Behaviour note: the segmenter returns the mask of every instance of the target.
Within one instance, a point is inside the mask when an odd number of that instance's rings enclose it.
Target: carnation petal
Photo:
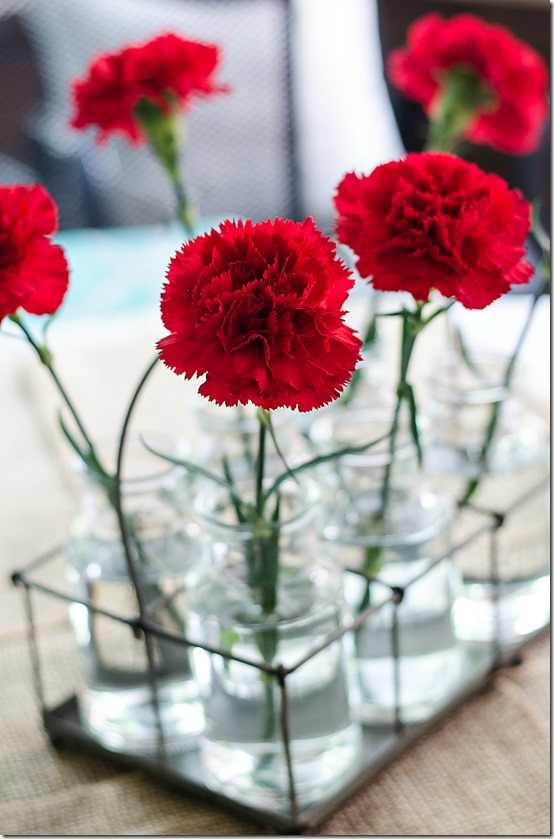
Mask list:
[[[279,407],[310,409],[325,404],[338,396],[341,383],[347,380],[356,365],[361,340],[344,326],[342,305],[354,281],[347,268],[337,257],[329,238],[318,231],[313,220],[307,219],[302,223],[280,219],[256,223],[223,221],[218,230],[192,240],[170,263],[161,303],[163,322],[172,333],[160,340],[158,346],[161,359],[177,373],[190,378],[193,373],[206,373],[199,392],[221,405],[252,404],[270,410]]]
[[[458,67],[471,68],[484,86],[491,91],[497,106],[492,110],[485,104],[468,124],[465,133],[467,139],[475,143],[487,144],[511,154],[527,154],[537,149],[548,113],[548,70],[540,54],[527,44],[517,38],[505,27],[487,22],[474,15],[462,14],[445,19],[435,12],[420,17],[408,30],[405,46],[393,51],[387,59],[387,74],[392,83],[408,97],[420,103],[430,117],[438,106],[441,80]]]
[[[55,203],[42,185],[26,185],[0,186],[0,248],[2,252],[2,262],[0,266],[0,318],[14,313],[20,307],[33,314],[53,314],[61,304],[68,286],[69,272],[64,253],[60,246],[52,244],[48,236],[57,229],[57,209]]]
[[[336,228],[339,241],[350,246],[356,255],[358,271],[380,291],[407,291],[418,301],[427,301],[433,288],[446,297],[453,297],[469,308],[481,308],[508,291],[512,284],[528,280],[530,268],[525,261],[525,238],[530,226],[530,205],[499,176],[486,174],[475,165],[448,154],[430,153],[412,153],[403,159],[380,166],[369,175],[359,178],[345,178],[339,187]],[[349,200],[344,202],[343,184]]]
[[[37,240],[33,247],[28,249],[21,273],[25,278],[25,283],[30,289],[22,305],[27,312],[37,315],[52,314],[58,309],[62,302],[68,287],[69,279],[69,270],[62,247],[50,243],[47,239]]]
[[[167,91],[172,93],[180,108],[187,109],[195,97],[205,97],[229,91],[228,86],[218,84],[214,78],[219,60],[219,49],[217,45],[185,39],[173,33],[164,33],[144,43],[130,45],[114,53],[101,54],[91,62],[84,77],[72,82],[73,113],[69,124],[78,130],[93,127],[99,129],[98,141],[102,142],[113,134],[120,133],[133,143],[144,142],[145,134],[135,112],[136,105],[143,98],[155,103],[165,113],[168,108]]]

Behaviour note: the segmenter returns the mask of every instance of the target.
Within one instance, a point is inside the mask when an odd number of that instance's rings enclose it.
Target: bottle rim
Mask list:
[[[183,438],[157,434],[140,436],[132,436],[128,438],[123,452],[121,490],[123,494],[139,494],[159,489],[163,484],[179,474],[185,468],[177,464],[170,462],[148,450],[144,443],[148,443],[152,448],[177,459],[186,459],[190,454],[190,447],[187,441]],[[125,474],[125,469],[128,464],[127,458],[134,451],[144,455],[153,466],[159,464],[158,469],[146,470],[133,475]],[[95,449],[99,456],[112,461],[113,475],[115,471],[118,444],[113,440],[101,440],[95,445]],[[102,483],[96,473],[88,468],[76,454],[72,461],[75,473],[90,481],[95,486],[102,487]]]
[[[391,427],[395,408],[382,406],[375,408],[363,408],[353,409],[338,415],[322,415],[315,420],[310,429],[310,438],[323,455],[345,445],[346,441],[332,443],[337,430],[344,430],[346,426],[368,425],[368,434],[360,434],[356,443],[351,445],[362,445],[364,441],[378,440],[384,434],[370,433],[369,426],[379,423],[387,428]],[[392,462],[397,463],[404,462],[416,456],[416,445],[408,431],[402,427],[401,435],[397,436],[393,457],[385,439],[374,448],[369,446],[366,451],[344,455],[336,462],[358,467],[375,467],[386,466]],[[418,424],[420,435],[424,435],[427,424],[424,417],[420,416]]]
[[[509,360],[507,356],[499,354],[490,354],[478,353],[472,360],[471,365],[475,367],[475,371],[468,367],[469,371],[473,373],[475,380],[474,384],[465,384],[460,380],[459,369],[463,359],[458,355],[449,356],[437,365],[436,369],[426,375],[426,380],[431,396],[439,401],[454,404],[467,405],[490,404],[505,401],[510,389],[504,384],[503,379]],[[494,370],[494,377],[490,376]]]
[[[256,535],[256,530],[262,530],[266,532],[287,532],[298,529],[299,525],[306,525],[316,518],[318,511],[317,503],[320,497],[319,486],[313,478],[304,476],[296,481],[289,477],[281,484],[280,490],[290,496],[300,492],[298,508],[290,512],[287,517],[276,522],[268,520],[257,525],[250,522],[228,521],[216,514],[218,504],[224,501],[226,510],[232,506],[232,501],[227,488],[204,479],[194,498],[194,509],[197,516],[201,521],[217,531],[234,535],[247,540]],[[252,494],[253,481],[237,482],[235,487],[236,495],[243,499],[247,493]],[[266,483],[268,487],[272,482],[270,478]]]

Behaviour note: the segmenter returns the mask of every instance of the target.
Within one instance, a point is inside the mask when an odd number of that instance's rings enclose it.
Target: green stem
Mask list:
[[[473,69],[459,65],[445,73],[429,121],[429,132],[425,151],[445,152],[456,153],[468,127],[479,112],[491,106],[494,102],[494,94],[482,81]]]
[[[418,457],[418,463],[421,463],[421,449],[417,421],[416,403],[412,386],[408,381],[408,372],[417,336],[424,327],[449,307],[450,303],[444,308],[437,310],[424,321],[423,317],[424,301],[416,301],[416,311],[401,310],[402,322],[400,365],[396,394],[396,402],[390,429],[388,434],[389,446],[389,455],[385,467],[381,489],[380,506],[376,518],[376,525],[383,524],[388,508],[390,500],[392,473],[395,466],[396,446],[400,422],[402,406],[406,402],[410,412],[410,428]],[[379,545],[365,547],[362,571],[371,576],[376,576],[382,564],[382,549]],[[358,612],[363,611],[370,604],[370,581],[368,578],[363,596],[358,607]]]
[[[255,504],[257,516],[262,519],[264,510],[264,497],[263,488],[265,465],[265,449],[267,425],[260,419],[259,426],[258,450],[256,466]]]
[[[133,583],[137,599],[137,603],[141,617],[143,616],[145,603],[142,591],[142,585],[135,562],[131,544],[132,536],[128,521],[124,514],[122,506],[122,496],[121,491],[123,459],[126,446],[128,430],[135,406],[139,396],[158,360],[157,355],[146,369],[134,391],[125,415],[118,441],[116,469],[114,478],[113,499],[119,526],[125,556],[130,577]]]
[[[452,301],[436,310],[424,320],[423,313],[426,301],[416,301],[416,311],[403,310],[398,313],[402,318],[402,330],[399,377],[397,386],[396,401],[390,429],[385,438],[389,440],[389,456],[384,471],[379,511],[375,517],[375,525],[383,524],[390,498],[392,471],[395,465],[396,443],[399,429],[402,405],[406,402],[410,415],[410,429],[417,453],[419,465],[423,461],[418,428],[417,410],[413,388],[408,380],[408,373],[417,335],[431,322],[450,308]],[[365,547],[361,571],[368,577],[375,577],[379,572],[382,562],[382,546],[376,545]],[[370,579],[366,579],[366,586],[358,607],[358,612],[362,611],[371,603]]]
[[[129,425],[138,398],[158,359],[157,355],[141,378],[131,400],[125,415],[118,442],[116,471],[114,478],[113,501],[118,521],[124,553],[137,602],[139,616],[142,621],[146,615],[146,597],[142,581],[135,562],[131,546],[132,533],[122,507],[121,486],[123,459],[126,444]],[[145,632],[144,641],[147,663],[147,675],[156,722],[158,737],[158,746],[161,752],[164,747],[164,733],[161,718],[154,646],[152,634]]]
[[[180,171],[179,160],[179,148],[182,130],[182,125],[179,120],[179,114],[178,103],[169,91],[167,97],[169,108],[168,112],[163,111],[157,104],[147,99],[140,99],[135,108],[135,112],[147,136],[150,148],[165,170],[168,175],[177,201],[178,215],[188,237],[192,237],[194,233],[193,225],[194,215],[191,204],[187,196]]]
[[[113,484],[112,501],[117,517],[126,561],[130,577],[137,593],[137,600],[141,614],[146,599],[140,589],[141,583],[139,579],[133,556],[133,549],[139,561],[139,567],[144,567],[148,565],[149,559],[137,535],[133,524],[132,517],[126,517],[122,508],[121,497],[121,473],[129,426],[136,405],[139,397],[158,361],[157,355],[148,366],[139,381],[133,393],[125,415],[118,442],[116,471]],[[181,628],[183,620],[170,602],[166,606],[166,612],[177,629]],[[164,593],[155,585],[149,587],[150,593],[159,597]]]
[[[280,540],[279,523],[280,501],[277,495],[274,512],[271,523],[266,521],[266,497],[264,491],[265,457],[268,426],[264,418],[259,417],[259,430],[258,451],[256,465],[254,541],[253,547],[256,557],[256,578],[257,588],[261,595],[261,605],[264,616],[272,616],[275,610],[277,599],[277,587],[279,568],[279,544]],[[264,634],[262,654],[269,664],[276,648],[276,638],[268,639],[275,633],[269,631]]]
[[[112,480],[110,476],[101,464],[92,441],[76,408],[54,367],[52,354],[45,344],[39,345],[18,314],[14,313],[8,318],[19,327],[36,353],[40,361],[48,371],[62,399],[70,413],[88,449],[87,455],[83,453],[79,446],[75,448],[87,468],[92,469],[101,477],[103,483]]]
[[[411,425],[416,445],[419,453],[419,438],[417,432],[417,420],[415,416],[415,404],[413,400],[413,391],[407,380],[408,371],[417,335],[425,324],[422,319],[423,303],[417,303],[417,310],[413,313],[406,310],[402,310],[402,329],[400,367],[396,402],[390,429],[388,434],[389,444],[389,455],[385,468],[381,490],[380,506],[376,518],[376,526],[384,521],[389,503],[392,472],[395,462],[396,443],[399,427],[402,404],[405,400],[411,402],[410,407],[412,415],[412,421]],[[364,558],[361,571],[368,576],[375,576],[380,569],[382,562],[382,546],[367,546],[364,550]],[[371,580],[366,578],[363,596],[358,605],[357,612],[360,613],[369,606],[371,599]]]
[[[123,451],[128,427],[134,406],[140,393],[158,358],[150,365],[135,391],[126,415],[119,443],[116,472],[114,476],[110,475],[101,464],[92,441],[79,414],[54,368],[52,355],[46,344],[40,346],[16,312],[9,317],[21,330],[52,378],[79,431],[88,450],[86,454],[74,441],[74,448],[81,458],[88,470],[92,470],[99,478],[106,491],[108,500],[112,505],[117,516],[125,555],[129,569],[129,573],[135,587],[140,614],[142,617],[144,602],[132,556],[131,545],[132,540],[139,556],[143,555],[137,539],[125,517],[121,505],[121,471]],[[149,666],[149,670],[154,706],[158,709],[156,684],[153,677],[154,657],[151,637],[145,640]],[[163,742],[163,733],[160,727],[160,743]],[[94,633],[93,626],[90,631]]]
[[[390,485],[395,456],[396,446],[401,410],[403,402],[408,399],[411,388],[407,380],[408,371],[417,335],[423,326],[422,315],[423,304],[418,304],[415,313],[403,311],[402,318],[402,336],[399,378],[397,388],[395,407],[389,435],[389,457],[385,469],[381,491],[381,499],[379,517],[383,521],[388,507],[390,492]]]
[[[260,592],[263,617],[272,620],[276,608],[279,565],[279,499],[277,498],[273,522],[265,526],[265,505],[266,499],[264,491],[265,455],[269,416],[259,416],[259,428],[258,449],[256,466],[254,541],[252,547],[255,553],[256,585],[255,590]],[[275,737],[276,721],[276,714],[274,690],[274,675],[262,673],[261,677],[264,687],[265,698],[262,736],[265,741],[270,741]],[[277,651],[278,641],[277,628],[269,626],[257,633],[257,643],[264,662],[271,665]],[[261,528],[261,533],[256,532]]]
[[[285,468],[285,474],[296,481],[296,477],[293,470],[289,465],[281,448],[273,425],[271,411],[259,408],[257,414],[260,421],[264,423],[270,435],[277,456]],[[267,499],[267,494],[264,494],[264,504]]]
[[[194,236],[194,213],[192,205],[187,196],[183,182],[178,172],[173,172],[167,168],[173,186],[178,208],[178,212],[179,218],[188,237],[191,238]]]
[[[366,546],[363,550],[363,560],[361,570],[365,577],[365,583],[364,592],[357,609],[358,614],[365,610],[371,603],[371,578],[375,578],[380,571],[382,559],[381,557],[382,551],[382,547],[378,545]],[[363,623],[356,631],[357,637],[366,630]]]

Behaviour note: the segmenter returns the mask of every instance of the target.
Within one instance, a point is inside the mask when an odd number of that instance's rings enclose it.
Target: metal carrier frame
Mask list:
[[[77,600],[57,589],[34,578],[36,571],[46,569],[62,552],[61,547],[49,552],[12,575],[13,583],[23,590],[27,619],[34,685],[44,726],[54,746],[76,746],[81,750],[142,771],[156,779],[223,806],[248,819],[287,835],[312,831],[373,778],[382,769],[471,696],[483,690],[497,669],[520,663],[522,649],[539,635],[549,631],[548,625],[527,636],[516,645],[503,646],[497,633],[493,641],[478,647],[464,647],[462,675],[457,690],[432,717],[421,723],[407,725],[403,721],[400,700],[400,661],[402,653],[399,643],[398,614],[405,591],[441,562],[459,553],[484,534],[489,534],[488,562],[492,605],[498,600],[500,583],[498,571],[498,535],[507,520],[519,506],[545,491],[550,479],[546,476],[501,513],[473,507],[477,524],[464,539],[456,543],[445,555],[435,559],[403,588],[389,587],[388,596],[380,603],[367,608],[349,625],[332,634],[291,667],[256,665],[228,652],[189,641],[184,635],[168,631],[143,617],[127,619],[97,607],[85,600]],[[145,646],[155,637],[190,647],[199,647],[211,653],[255,667],[274,676],[281,692],[280,727],[289,783],[288,807],[271,811],[244,804],[209,788],[203,777],[198,748],[176,753],[165,748],[160,724],[157,751],[150,755],[108,749],[90,732],[80,717],[77,696],[73,695],[54,707],[47,706],[43,684],[43,669],[33,606],[34,594],[39,592],[67,602],[80,604],[115,621],[125,624],[136,637],[144,640]],[[287,678],[313,657],[347,633],[354,633],[374,612],[393,603],[393,618],[390,632],[394,661],[394,685],[396,704],[393,722],[389,725],[364,725],[361,761],[354,776],[321,803],[304,807],[298,803],[294,780],[294,761],[290,750]],[[155,708],[156,678],[151,657],[147,655],[152,700]]]

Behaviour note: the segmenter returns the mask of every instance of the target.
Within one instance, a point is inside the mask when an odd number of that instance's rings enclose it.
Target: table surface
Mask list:
[[[122,771],[106,761],[73,751],[53,749],[42,728],[33,689],[22,598],[10,583],[9,574],[63,539],[78,502],[69,454],[56,426],[57,394],[27,345],[0,334],[0,384],[2,395],[0,450],[1,525],[0,530],[0,735],[3,758],[0,771],[0,830],[8,835],[258,835],[272,832],[152,780],[137,771]],[[318,835],[550,835],[549,641],[546,637],[526,649],[522,665],[498,672],[483,693],[467,702],[393,763],[317,830]],[[155,340],[163,335],[155,305],[167,261],[179,243],[174,230],[156,230],[114,235],[117,242],[104,249],[111,232],[85,231],[61,236],[68,251],[74,287],[65,309],[51,327],[50,337],[59,371],[97,439],[112,435],[133,387],[154,353]],[[187,405],[194,388],[160,367],[155,374],[137,414],[137,425],[149,429],[185,434],[191,423]],[[43,651],[54,677],[51,691],[63,694],[64,655],[67,645],[67,621],[46,604],[37,614]],[[545,398],[548,385],[548,306],[542,308],[525,350],[533,372],[529,378]],[[526,303],[520,299],[481,316],[499,320],[492,332],[488,321],[481,331],[484,346],[493,334],[507,340]],[[91,252],[103,263],[108,252],[113,277],[121,278],[110,308],[95,283]],[[436,335],[421,357],[427,363],[439,353]],[[140,250],[156,255],[148,264],[140,258]]]

